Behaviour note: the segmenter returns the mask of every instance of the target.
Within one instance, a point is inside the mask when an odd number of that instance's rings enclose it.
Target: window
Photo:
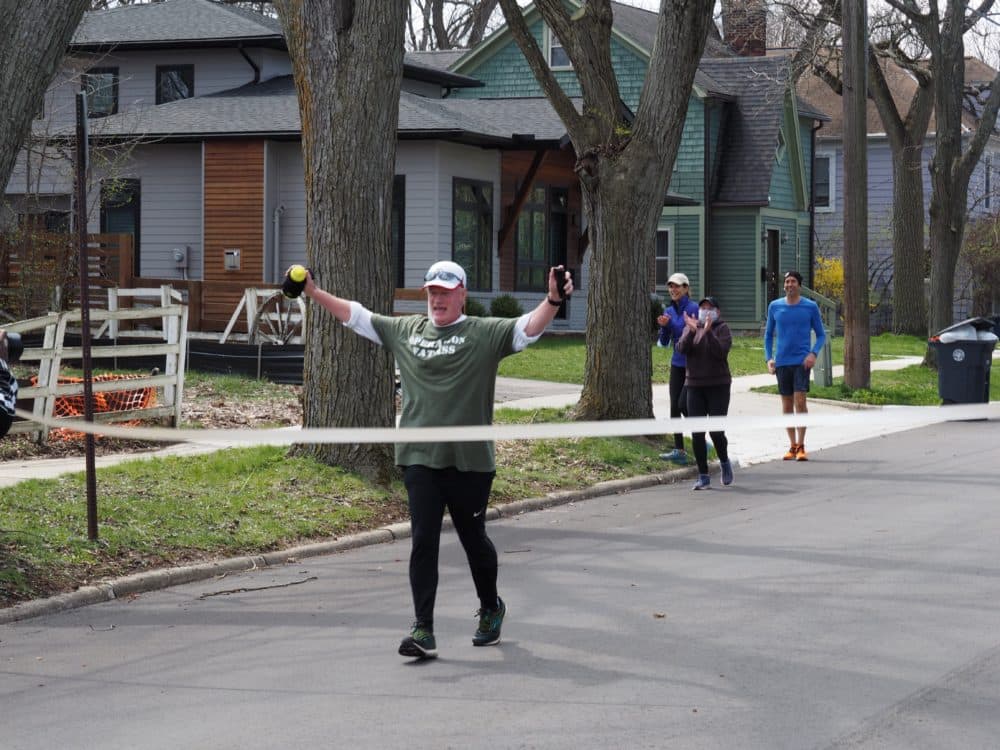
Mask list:
[[[517,224],[515,287],[517,291],[545,292],[548,288],[548,276],[551,266],[566,265],[568,238],[568,191],[564,188],[552,188],[537,184],[522,208]]]
[[[68,234],[70,230],[70,215],[68,211],[56,210],[49,210],[39,213],[18,213],[18,226],[25,230],[61,234]]]
[[[546,40],[548,52],[548,61],[551,69],[572,69],[572,64],[561,42],[551,30],[546,27]]]
[[[779,130],[778,135],[778,140],[776,149],[775,158],[778,164],[783,164],[787,150],[786,142],[783,133],[783,131]]]
[[[657,231],[655,249],[655,287],[658,289],[666,289],[668,279],[671,274],[672,234],[673,232],[672,228],[665,228]]]
[[[194,65],[173,65],[171,66],[156,66],[156,104],[162,104],[174,101],[194,97]]]
[[[492,183],[456,178],[453,182],[453,260],[466,270],[469,290],[488,291],[492,290],[492,264],[493,188]]]
[[[404,288],[405,282],[405,175],[395,175],[393,185],[391,223],[391,250],[393,269],[393,277],[394,283],[397,288]]]
[[[991,208],[992,179],[991,175],[992,167],[992,154],[988,154],[984,156],[984,182],[985,202],[984,206],[987,210]]]
[[[818,212],[832,212],[834,207],[832,198],[833,194],[833,160],[830,154],[817,154],[814,160],[813,199],[813,207]]]
[[[133,234],[133,275],[141,276],[140,260],[140,181],[135,179],[102,180],[101,190],[100,233],[120,234]]]
[[[117,67],[109,67],[105,68],[93,68],[83,74],[81,89],[87,93],[88,107],[88,116],[92,118],[109,116],[118,112],[119,71]]]

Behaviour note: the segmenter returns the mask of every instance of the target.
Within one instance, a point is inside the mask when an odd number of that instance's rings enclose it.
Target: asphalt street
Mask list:
[[[439,659],[421,664],[400,658],[395,648],[409,627],[408,540],[376,545],[276,568],[210,580],[0,626],[0,748],[7,750],[67,748],[123,749],[390,748],[805,748],[994,749],[1000,746],[1000,443],[997,420],[942,424],[811,452],[809,463],[772,461],[738,469],[735,486],[694,494],[686,482],[549,508],[490,524],[501,560],[500,589],[511,609],[499,647],[473,648],[476,600],[455,535],[445,534],[437,612]]]

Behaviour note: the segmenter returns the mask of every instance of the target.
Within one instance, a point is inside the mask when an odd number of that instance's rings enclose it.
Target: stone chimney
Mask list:
[[[766,52],[766,20],[767,12],[765,0],[722,0],[723,41],[739,56],[764,56]]]

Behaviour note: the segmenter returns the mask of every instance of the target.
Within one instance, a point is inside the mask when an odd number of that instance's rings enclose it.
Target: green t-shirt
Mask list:
[[[394,354],[400,374],[402,389],[401,427],[422,426],[492,425],[497,368],[501,359],[514,353],[513,340],[517,319],[469,317],[450,326],[438,328],[424,315],[394,317],[372,314],[371,322],[386,348]],[[495,470],[495,454],[493,441],[476,442],[397,443],[395,449],[396,463],[401,466],[422,465],[432,468],[454,467],[462,471],[491,472]]]

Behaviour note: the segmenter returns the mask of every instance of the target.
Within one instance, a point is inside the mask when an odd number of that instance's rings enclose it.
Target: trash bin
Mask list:
[[[938,363],[938,386],[939,396],[945,404],[970,403],[989,403],[991,358],[998,339],[993,332],[993,320],[986,318],[972,318],[944,329],[930,339],[929,344],[936,350]]]

